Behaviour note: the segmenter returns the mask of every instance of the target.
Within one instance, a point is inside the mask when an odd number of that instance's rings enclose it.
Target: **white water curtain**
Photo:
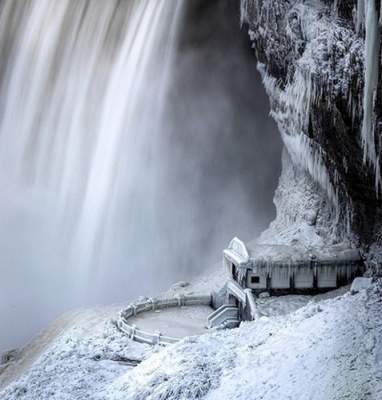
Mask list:
[[[105,2],[96,0],[38,0],[22,1],[6,0],[1,3],[0,26],[1,49],[7,52],[6,65],[2,64],[1,99],[0,120],[0,177],[3,190],[17,197],[37,201],[36,208],[50,211],[50,219],[61,242],[63,254],[70,255],[69,262],[86,271],[94,260],[93,254],[104,251],[106,233],[121,198],[126,202],[139,194],[141,185],[155,186],[143,181],[150,178],[153,170],[150,160],[161,125],[161,113],[165,99],[167,76],[171,67],[171,56],[176,38],[177,16],[181,7],[181,1],[161,0],[109,0]],[[122,178],[124,182],[122,189],[115,183]],[[121,158],[128,161],[128,170],[125,163],[120,164]]]

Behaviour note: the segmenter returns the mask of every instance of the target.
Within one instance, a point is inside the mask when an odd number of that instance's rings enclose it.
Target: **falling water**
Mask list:
[[[182,2],[141,0],[127,1],[109,0],[105,2],[84,0],[70,1],[33,0],[27,3],[8,0],[3,3],[0,27],[5,31],[11,31],[14,14],[22,15],[22,24],[10,42],[1,44],[11,53],[6,66],[1,91],[1,98],[7,100],[1,109],[0,140],[0,163],[3,176],[17,188],[49,196],[48,201],[53,202],[57,212],[55,216],[62,229],[62,241],[70,241],[76,257],[80,255],[81,264],[92,259],[94,252],[102,247],[101,228],[107,225],[112,211],[112,204],[116,189],[115,184],[122,172],[133,193],[137,183],[132,177],[150,167],[142,155],[148,154],[160,122],[160,112],[164,98],[166,73],[174,41],[175,17]],[[117,166],[121,156],[130,160],[129,171],[120,171]]]
[[[34,274],[33,263],[48,264],[46,268],[60,270],[61,285],[50,289],[57,292],[57,303],[61,292],[71,290],[73,296],[86,297],[90,287],[102,277],[105,259],[110,256],[114,221],[121,217],[121,207],[132,208],[154,189],[154,160],[158,149],[156,136],[161,129],[161,119],[182,1],[162,0],[109,0],[105,2],[96,0],[30,0],[26,1],[2,0],[0,4],[0,48],[3,56],[0,65],[1,80],[0,105],[0,183],[3,192],[0,207],[2,225],[13,227],[14,233],[0,231],[3,246],[7,235],[12,246],[18,247],[16,253],[26,252],[31,259],[21,261],[14,251],[6,259],[7,249],[2,248],[2,269],[18,269],[20,264],[31,264],[27,270],[18,271],[20,279]],[[140,225],[133,213],[125,223],[130,226],[130,233],[134,238]],[[46,270],[33,278],[52,285]],[[0,295],[3,305],[7,304],[6,291],[3,287]],[[26,245],[36,247],[34,258]]]

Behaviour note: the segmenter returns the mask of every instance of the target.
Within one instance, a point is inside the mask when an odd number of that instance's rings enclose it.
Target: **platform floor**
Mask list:
[[[213,312],[213,310],[210,306],[186,306],[182,307],[177,307],[141,313],[134,317],[128,319],[130,325],[135,324],[138,328],[147,332],[159,332],[164,335],[178,338],[182,338],[188,336],[199,335],[207,332],[207,316]]]

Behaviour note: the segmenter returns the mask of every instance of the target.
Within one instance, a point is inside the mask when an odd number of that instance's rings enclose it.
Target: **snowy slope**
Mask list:
[[[99,318],[87,316],[60,335],[40,357],[25,375],[8,386],[0,395],[1,400],[90,399],[116,400],[213,399],[311,399],[320,400],[343,399],[357,400],[382,398],[382,319],[380,315],[382,283],[367,291],[354,295],[346,294],[336,298],[317,302],[311,302],[294,313],[275,317],[263,317],[255,322],[243,323],[240,328],[230,331],[223,331],[186,339],[176,345],[163,349],[155,349],[132,342],[118,332],[110,321],[110,314],[99,312]],[[135,368],[131,366],[131,360],[145,360]]]
[[[259,399],[349,399],[354,400],[382,398],[382,374],[380,333],[382,320],[377,311],[381,305],[381,286],[368,293],[364,292],[354,296],[347,294],[341,297],[316,304],[311,304],[290,315],[274,318],[263,318],[257,322],[243,324],[241,328],[230,332],[222,332],[187,340],[152,357],[127,376],[114,383],[101,394],[100,398],[141,400],[146,399],[236,399],[240,400]]]
[[[113,319],[121,307],[113,306],[79,311],[68,315],[54,323],[47,331],[29,345],[22,351],[21,359],[8,366],[0,376],[5,375],[9,380],[10,370],[15,380],[2,391],[0,389],[0,399],[63,399],[67,400],[82,399],[92,396],[117,377],[131,370],[133,365],[144,358],[146,353],[153,351],[149,346],[141,345],[126,338],[113,324]],[[31,347],[37,349],[36,352],[30,351]],[[26,374],[19,374],[19,369]],[[51,335],[52,330],[58,332]],[[63,327],[63,320],[66,321]]]

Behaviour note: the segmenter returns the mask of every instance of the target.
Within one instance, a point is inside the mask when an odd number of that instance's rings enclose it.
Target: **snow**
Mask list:
[[[160,400],[227,399],[247,400],[261,398],[265,400],[282,399],[343,400],[379,399],[382,394],[382,349],[381,336],[382,318],[380,314],[382,282],[378,282],[354,295],[343,289],[318,296],[260,297],[256,303],[261,317],[254,322],[242,323],[240,328],[228,331],[215,331],[199,336],[187,337],[176,345],[160,348],[140,344],[130,340],[114,326],[113,320],[121,306],[79,311],[57,322],[44,337],[43,345],[28,366],[8,380],[0,393],[1,400],[75,400],[89,398],[96,400]],[[208,277],[213,274],[213,269],[195,282],[175,284],[170,293],[189,292],[208,287]],[[209,288],[221,286],[224,277],[215,272],[216,278]],[[24,363],[16,360],[11,368],[15,371]],[[174,323],[179,319],[174,315]]]
[[[260,315],[268,317],[273,317],[290,314],[290,313],[294,312],[310,303],[319,302],[323,300],[331,299],[343,295],[348,291],[350,286],[346,286],[322,294],[313,296],[311,295],[296,295],[274,296],[269,296],[266,292],[261,294],[256,300],[256,305]]]
[[[276,218],[254,243],[259,244],[283,245],[306,249],[315,249],[323,254],[330,252],[329,249],[335,246],[337,250],[351,248],[351,244],[349,240],[348,227],[336,222],[339,213],[326,201],[326,196],[305,170],[298,166],[294,165],[288,152],[284,151],[282,158],[282,171],[277,189],[274,198],[277,213]]]
[[[211,266],[207,269],[199,276],[187,285],[182,287],[178,283],[173,285],[166,293],[166,296],[172,297],[181,294],[188,294],[190,295],[198,293],[207,293],[217,291],[219,291],[226,280],[228,275],[226,270],[224,267],[222,262],[220,262]]]
[[[38,358],[48,350],[51,344],[67,331],[76,326],[81,325],[82,329],[77,332],[93,332],[99,324],[99,320],[109,320],[116,315],[122,306],[108,306],[110,307],[97,308],[89,310],[77,310],[65,313],[34,339],[23,348],[17,351],[17,355],[13,362],[0,366],[0,390],[7,385],[10,381],[19,379],[19,377],[29,369]]]
[[[156,400],[163,399],[220,399],[240,400],[257,399],[310,399],[314,400],[341,399],[359,400],[364,399],[379,399],[382,395],[382,377],[380,365],[381,349],[378,337],[381,333],[381,318],[378,311],[381,305],[379,285],[368,292],[364,291],[352,297],[349,293],[340,297],[316,303],[311,303],[292,314],[272,318],[262,317],[257,322],[243,323],[239,329],[215,333],[186,340],[159,353],[144,362],[129,374],[116,381],[103,392],[101,398],[112,399]]]
[[[0,386],[0,396],[2,400],[8,399],[53,400],[74,400],[83,399],[96,394],[108,383],[132,369],[132,366],[143,359],[152,351],[151,347],[131,341],[116,328],[112,322],[112,318],[116,317],[117,311],[122,306],[92,309],[80,311],[66,317],[67,327],[59,332],[57,336],[46,338],[45,349],[37,355],[29,369],[24,369],[22,374],[15,374],[13,383],[6,382],[4,391]],[[17,371],[22,364],[16,361],[14,365],[8,366]],[[56,322],[53,326],[60,326],[62,322]],[[38,338],[37,344],[41,343]]]
[[[213,310],[210,306],[195,306],[191,307],[187,306],[185,307],[167,308],[167,309],[145,312],[139,314],[135,317],[129,319],[128,321],[130,325],[136,325],[138,328],[150,333],[159,332],[166,336],[178,338],[206,333],[207,327],[207,316],[213,312]]]
[[[350,289],[351,293],[355,294],[362,290],[368,289],[371,287],[372,283],[372,278],[362,277],[357,277],[353,282]]]
[[[346,247],[342,243],[337,245],[317,247],[307,246],[291,246],[283,244],[260,244],[255,241],[249,243],[248,247],[250,251],[251,261],[255,261],[267,263],[282,264],[294,264],[305,263],[312,259],[318,262],[343,262],[360,261],[360,255],[357,250]]]
[[[273,317],[282,315],[286,315],[295,311],[302,307],[307,305],[313,298],[313,296],[293,295],[288,295],[284,296],[271,296],[265,297],[261,296],[256,299],[256,304],[259,314],[263,316],[269,317]]]

